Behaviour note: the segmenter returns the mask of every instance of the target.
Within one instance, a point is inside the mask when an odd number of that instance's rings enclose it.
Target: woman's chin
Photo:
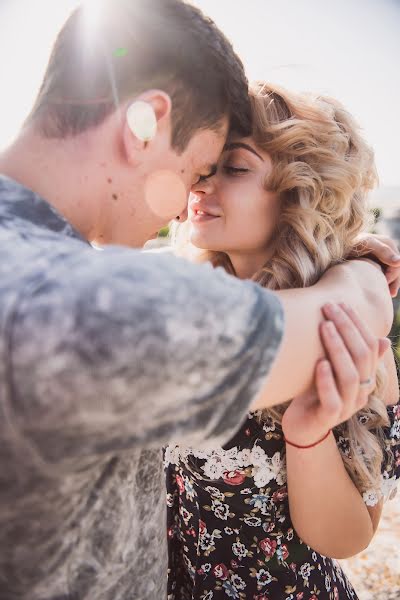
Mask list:
[[[190,237],[190,241],[192,245],[200,249],[205,250],[214,250],[214,251],[218,250],[215,242],[207,236],[192,230]]]

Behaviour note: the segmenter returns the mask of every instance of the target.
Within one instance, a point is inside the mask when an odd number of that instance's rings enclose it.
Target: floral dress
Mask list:
[[[312,549],[297,536],[292,524],[289,511],[282,430],[272,419],[260,421],[258,413],[251,413],[234,438],[224,448],[196,449],[170,445],[165,452],[167,487],[169,563],[168,600],[211,600],[223,598],[262,600],[334,600],[357,599],[357,595],[336,560],[325,557]],[[385,429],[385,443],[381,490],[368,490],[363,497],[366,504],[373,505],[382,497],[388,498],[394,496],[396,480],[400,477],[400,405],[388,408],[391,425]],[[335,433],[339,447],[345,452],[349,441]]]

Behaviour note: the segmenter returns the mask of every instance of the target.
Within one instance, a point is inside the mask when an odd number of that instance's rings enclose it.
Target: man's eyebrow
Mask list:
[[[264,160],[261,156],[261,155],[257,153],[255,149],[250,146],[249,145],[242,142],[233,142],[231,143],[227,143],[224,147],[223,151],[225,152],[226,151],[233,150],[238,148],[242,148],[247,150],[257,156],[260,160],[264,162]]]

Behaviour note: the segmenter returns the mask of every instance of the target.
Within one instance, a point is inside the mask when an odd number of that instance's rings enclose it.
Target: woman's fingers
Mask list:
[[[338,305],[329,304],[323,307],[323,311],[326,317],[332,320],[343,344],[350,355],[352,360],[352,367],[356,369],[360,381],[366,381],[375,371],[375,362],[377,361],[378,349],[378,344],[376,338],[372,336],[368,329],[351,310],[348,315],[344,308]],[[340,347],[336,344],[331,350],[338,350],[334,354],[340,360],[344,360],[344,354],[340,351]],[[331,360],[334,371],[336,373],[336,364]]]
[[[338,332],[333,322],[327,321],[321,324],[321,338],[335,377],[338,390],[349,410],[351,410],[351,405],[358,399],[360,377],[359,372],[351,355],[347,348],[343,338]],[[366,353],[363,358],[359,358],[360,368],[366,371],[369,367],[363,363],[369,360]],[[367,347],[360,334],[358,344]]]
[[[340,308],[342,309],[351,320],[369,347],[373,351],[377,351],[378,346],[378,342],[376,336],[374,336],[368,327],[360,318],[354,310],[349,306],[343,303],[339,303]]]
[[[388,282],[389,286],[390,293],[392,297],[396,297],[399,291],[400,287],[400,267],[389,267],[386,271],[385,275]]]
[[[322,360],[317,365],[315,375],[315,383],[319,401],[315,416],[321,424],[321,426],[327,429],[332,428],[337,425],[340,421],[343,410],[343,401],[339,392],[330,363],[326,360]]]
[[[390,238],[385,236],[372,234],[368,234],[360,240],[355,249],[361,254],[372,254],[381,262],[386,265],[396,267],[400,267],[400,253],[399,248],[396,242]]]
[[[378,341],[378,355],[379,359],[383,358],[383,357],[387,350],[391,347],[391,343],[390,339],[386,338],[380,338]]]
[[[390,292],[392,297],[396,297],[400,288],[400,251],[397,243],[389,237],[375,234],[368,234],[361,237],[359,242],[355,247],[352,256],[363,256],[369,254],[374,255],[382,264],[386,265],[385,275],[388,282]]]

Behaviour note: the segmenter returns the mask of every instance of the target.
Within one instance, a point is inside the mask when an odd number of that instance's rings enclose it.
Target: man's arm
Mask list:
[[[19,438],[26,452],[38,448],[39,458],[58,464],[65,460],[135,448],[159,447],[167,443],[224,443],[237,430],[274,359],[282,336],[282,310],[278,299],[251,282],[243,282],[207,265],[197,266],[169,256],[143,254],[126,249],[109,249],[102,252],[79,248],[74,255],[67,253],[55,259],[45,273],[31,274],[28,285],[19,287],[20,292],[9,312],[4,331],[4,343],[7,350],[7,367],[2,380],[2,399],[7,411],[0,423],[0,438],[11,436],[14,443]]]
[[[276,292],[283,306],[285,319],[284,336],[278,354],[262,389],[252,406],[253,409],[260,409],[286,401],[302,393],[311,386],[316,361],[325,355],[319,334],[319,326],[323,318],[322,307],[329,302],[337,303],[342,302],[352,307],[365,322],[374,334],[380,337],[386,336],[390,330],[393,317],[393,308],[386,279],[377,265],[368,261],[352,261],[330,269],[317,284],[308,288],[288,290]],[[340,321],[341,315],[325,315],[335,322]]]

